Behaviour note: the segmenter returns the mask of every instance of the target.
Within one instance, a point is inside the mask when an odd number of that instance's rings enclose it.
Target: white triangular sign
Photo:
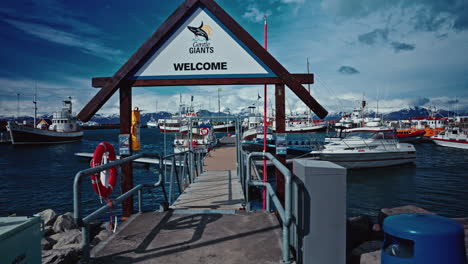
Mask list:
[[[149,79],[204,78],[254,77],[275,77],[276,75],[239,40],[205,8],[199,7],[193,13],[154,53],[130,79],[139,80]]]

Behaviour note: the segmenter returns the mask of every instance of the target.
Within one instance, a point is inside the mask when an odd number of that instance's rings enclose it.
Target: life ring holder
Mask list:
[[[200,129],[200,134],[206,136],[204,135],[208,135],[209,131],[209,128],[204,127]]]
[[[99,173],[93,174],[91,176],[91,181],[93,189],[100,198],[106,198],[110,195],[114,188],[116,184],[117,180],[117,167],[113,167],[108,170],[103,171]],[[94,152],[93,157],[90,163],[90,167],[93,168],[114,161],[116,157],[115,151],[112,145],[107,142],[101,142],[96,148]]]

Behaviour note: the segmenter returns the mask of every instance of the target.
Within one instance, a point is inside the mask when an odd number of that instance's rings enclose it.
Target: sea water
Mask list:
[[[417,160],[415,165],[348,171],[347,188],[348,216],[355,216],[365,214],[376,216],[380,208],[414,204],[441,215],[451,217],[468,217],[468,150],[456,149],[438,146],[430,143],[415,144],[417,151]],[[74,143],[66,144],[26,146],[10,145],[0,145],[0,216],[15,213],[19,215],[31,215],[50,207],[59,213],[73,211],[73,180],[78,171],[89,168],[89,160],[75,156],[77,152],[92,152],[100,142],[106,141],[117,147],[119,129],[86,130],[82,140]],[[141,129],[142,152],[161,153],[172,153],[172,143],[175,135],[169,133],[165,135],[157,129]],[[103,205],[92,189],[90,180],[86,178],[82,182],[83,212],[87,214]],[[154,165],[149,168],[134,168],[134,183],[155,183],[160,175]],[[163,198],[160,188],[144,191],[144,210],[156,210]],[[288,135],[288,139],[293,140],[311,139],[318,142],[323,138],[323,134],[310,134],[306,135]],[[120,181],[112,194],[115,198],[120,192]]]

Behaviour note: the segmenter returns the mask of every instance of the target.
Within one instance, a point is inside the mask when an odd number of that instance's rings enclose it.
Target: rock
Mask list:
[[[74,222],[74,220],[72,216],[65,214],[63,215],[58,216],[54,224],[53,225],[53,230],[57,233],[69,230],[75,229],[78,227],[77,226]]]
[[[379,213],[378,219],[378,223],[382,226],[383,226],[383,222],[386,217],[393,215],[409,213],[419,213],[432,214],[436,214],[422,208],[412,205],[408,205],[399,207],[391,208],[382,208]]]
[[[56,241],[50,238],[46,237],[44,237],[41,241],[41,246],[43,250],[48,250],[52,249],[52,248],[56,242]]]
[[[81,248],[68,248],[64,249],[55,249],[42,251],[42,263],[45,264],[61,264],[78,263],[79,260],[81,255]]]
[[[52,226],[57,218],[57,215],[54,210],[50,209],[47,209],[43,211],[38,213],[38,214],[44,222],[45,226]]]
[[[100,233],[95,236],[91,243],[91,244],[93,247],[102,241],[106,240],[108,237],[112,235],[112,232],[108,230],[105,229],[100,232]]]
[[[360,260],[359,264],[380,264],[381,262],[381,250],[378,250],[373,252],[362,254]]]
[[[354,217],[347,219],[347,251],[350,252],[354,248],[359,245],[371,239],[372,235],[372,230],[373,222],[369,216],[357,216],[359,217]]]
[[[80,231],[75,229],[76,230],[72,230],[65,232],[60,233],[50,236],[49,238],[56,241],[56,243],[53,247],[53,249],[57,249],[68,248],[67,245],[76,244],[81,244],[82,239],[82,235]]]
[[[369,241],[364,243],[360,245],[351,252],[351,255],[354,256],[360,256],[366,253],[370,253],[381,249],[382,245],[382,241],[378,240],[376,241]]]
[[[43,232],[44,237],[47,237],[52,235],[55,234],[55,233],[52,226],[45,226],[44,231],[43,229],[44,234]]]

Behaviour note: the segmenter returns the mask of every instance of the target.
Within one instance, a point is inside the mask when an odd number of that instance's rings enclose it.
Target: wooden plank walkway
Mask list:
[[[235,163],[235,147],[222,147],[216,149],[209,154],[204,163],[204,168],[205,172],[198,176],[194,182],[189,186],[184,191],[172,205],[170,209],[179,210],[187,210],[187,213],[198,213],[209,212],[234,214],[236,210],[244,209],[244,198],[243,193],[239,179],[236,174]]]

